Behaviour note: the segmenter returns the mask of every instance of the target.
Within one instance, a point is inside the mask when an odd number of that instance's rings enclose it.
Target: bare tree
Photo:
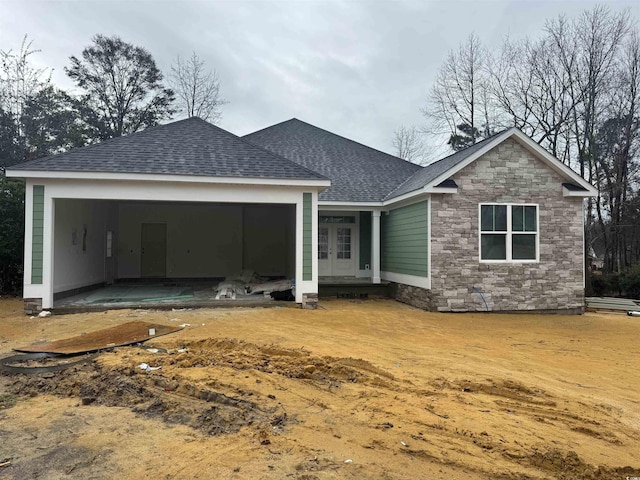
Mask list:
[[[633,219],[630,199],[640,183],[640,160],[637,155],[640,151],[640,39],[637,32],[633,32],[625,43],[623,50],[615,65],[615,74],[612,86],[609,90],[610,100],[603,114],[606,120],[598,125],[594,145],[594,179],[601,195],[595,205],[601,241],[604,248],[607,270],[620,272],[633,263],[639,261],[640,257],[631,253],[639,247],[637,237],[640,227]]]
[[[449,133],[452,148],[467,146],[474,143],[479,139],[490,135],[494,125],[491,99],[487,93],[488,83],[487,67],[488,53],[476,35],[471,34],[458,50],[450,52],[439,72],[434,85],[429,93],[427,104],[422,111],[436,133]]]
[[[569,94],[575,107],[572,112],[571,125],[581,175],[589,179],[594,172],[594,144],[598,121],[602,121],[602,113],[607,103],[606,99],[614,73],[613,65],[623,42],[631,27],[629,15],[627,11],[613,15],[607,7],[598,6],[593,9],[585,12],[576,20],[570,22],[563,16],[546,23],[546,32],[553,43],[568,79]]]
[[[13,121],[17,123],[18,133],[22,132],[20,121],[27,100],[38,92],[51,84],[51,70],[44,68],[35,68],[30,61],[30,57],[39,51],[32,48],[33,41],[29,41],[27,35],[24,35],[19,52],[0,50],[0,108],[6,115],[10,115]]]
[[[178,98],[179,110],[188,117],[198,116],[215,124],[220,120],[222,113],[222,106],[228,102],[221,96],[219,77],[215,70],[206,71],[204,62],[193,52],[190,58],[184,60],[179,56],[171,67],[170,82]]]
[[[402,126],[394,131],[392,142],[396,156],[413,163],[420,164],[424,163],[425,159],[425,144],[422,137],[423,133],[415,126],[408,127]]]
[[[504,123],[518,127],[550,151],[565,163],[570,164],[570,153],[567,147],[568,122],[575,106],[569,94],[569,77],[560,61],[556,46],[547,37],[534,41],[526,38],[515,42],[508,39],[504,42],[501,52],[490,64],[490,88],[492,96],[502,112]]]

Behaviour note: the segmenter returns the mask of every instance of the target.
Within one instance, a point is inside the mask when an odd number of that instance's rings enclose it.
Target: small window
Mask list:
[[[329,215],[320,215],[319,218],[319,224],[336,223],[351,223],[351,224],[355,223],[355,216],[351,216]]]
[[[529,262],[538,260],[538,205],[480,204],[480,261]]]
[[[337,259],[351,259],[351,228],[337,228]]]

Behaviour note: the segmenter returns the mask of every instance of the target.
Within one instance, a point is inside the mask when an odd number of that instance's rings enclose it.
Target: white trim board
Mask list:
[[[10,168],[6,170],[6,177],[44,179],[54,179],[113,180],[131,182],[168,182],[191,183],[221,184],[264,185],[315,187],[329,187],[331,184],[330,180],[288,179],[240,177],[220,177],[192,175],[158,174],[134,173],[90,172],[58,171],[30,170],[12,170]]]
[[[393,282],[422,288],[427,289],[431,289],[431,279],[430,275],[427,277],[420,277],[412,275],[402,274],[391,272],[381,271],[381,279]]]

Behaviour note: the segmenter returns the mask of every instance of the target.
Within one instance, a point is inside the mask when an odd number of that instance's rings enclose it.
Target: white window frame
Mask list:
[[[478,254],[480,263],[505,264],[528,264],[539,263],[540,253],[540,247],[539,243],[540,239],[539,204],[531,203],[512,203],[486,202],[478,204]],[[506,232],[498,232],[482,231],[482,218],[481,214],[483,206],[506,206],[507,214],[507,228]],[[483,233],[489,234],[494,233],[506,235],[506,259],[482,259],[482,237]],[[513,232],[512,227],[512,206],[519,206],[524,207],[531,206],[536,208],[536,231],[517,232]],[[512,236],[521,234],[535,234],[535,259],[512,259]]]

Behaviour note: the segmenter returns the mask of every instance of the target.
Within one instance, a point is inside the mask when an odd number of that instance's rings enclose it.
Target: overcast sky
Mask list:
[[[424,123],[419,108],[425,104],[426,93],[447,53],[474,31],[489,48],[497,48],[505,37],[536,36],[542,31],[545,21],[564,13],[571,17],[593,7],[597,2],[576,0],[568,1],[505,0],[477,1],[391,1],[373,0],[351,1],[306,0],[278,1],[256,0],[201,1],[155,0],[89,0],[78,1],[0,0],[0,49],[18,49],[25,33],[40,52],[34,60],[54,69],[53,80],[59,86],[71,90],[73,85],[63,72],[70,55],[79,56],[94,34],[119,35],[123,40],[150,50],[162,72],[167,72],[176,55],[187,56],[194,51],[219,74],[223,96],[230,102],[225,106],[220,126],[239,136],[294,117],[390,153],[393,131],[401,125],[419,125]],[[616,12],[628,7],[636,20],[640,20],[640,0],[602,2]]]

